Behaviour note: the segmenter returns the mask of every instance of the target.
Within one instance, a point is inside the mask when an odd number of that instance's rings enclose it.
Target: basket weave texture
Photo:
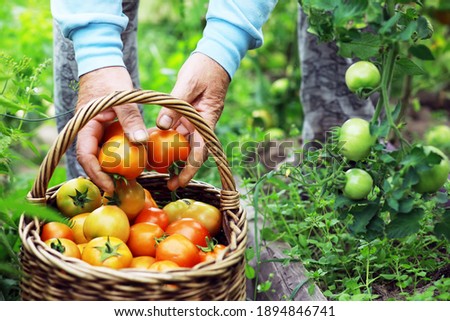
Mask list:
[[[223,221],[222,242],[227,242],[227,251],[215,262],[203,263],[191,269],[182,269],[165,272],[157,272],[134,269],[126,269],[116,270],[108,268],[91,266],[83,261],[66,257],[51,249],[42,242],[39,235],[42,223],[37,219],[22,215],[19,230],[22,245],[20,260],[24,275],[21,280],[21,296],[23,300],[191,300],[245,300],[245,262],[244,255],[247,237],[247,222],[230,168],[221,145],[213,131],[190,104],[166,94],[148,90],[133,90],[113,93],[107,96],[97,99],[84,108],[79,110],[60,133],[42,163],[31,191],[28,196],[29,201],[54,207],[57,190],[61,185],[48,188],[48,184],[56,167],[67,149],[74,140],[78,132],[88,121],[107,108],[132,103],[163,106],[177,111],[190,121],[203,138],[210,153],[214,158],[221,178],[221,189],[206,183],[193,180],[185,187],[177,190],[177,194],[182,198],[189,198],[205,202],[218,207],[222,211]],[[150,190],[155,201],[161,206],[171,201],[171,194],[167,187],[168,175],[145,172],[137,180],[145,188]]]

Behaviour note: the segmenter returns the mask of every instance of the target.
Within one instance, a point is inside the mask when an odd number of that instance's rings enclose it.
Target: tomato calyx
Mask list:
[[[57,251],[62,254],[64,254],[65,250],[66,250],[65,246],[64,246],[59,238],[55,239],[57,240],[51,242],[50,244],[50,248]]]
[[[206,253],[211,252],[213,252],[215,248],[218,243],[218,242],[215,238],[211,238],[207,237],[205,238],[207,245],[208,246],[204,247],[197,245],[197,246],[201,251]]]
[[[115,256],[122,256],[119,252],[119,248],[122,244],[121,243],[114,245],[113,246],[108,236],[106,243],[105,241],[104,246],[99,246],[95,247],[96,249],[100,251],[100,258],[101,262],[105,261],[109,258]]]
[[[85,188],[87,189],[83,192],[82,192],[77,189],[75,189],[76,194],[74,195],[67,195],[73,200],[73,204],[78,207],[83,208],[84,208],[86,204],[93,201],[93,200],[88,197],[89,188]]]

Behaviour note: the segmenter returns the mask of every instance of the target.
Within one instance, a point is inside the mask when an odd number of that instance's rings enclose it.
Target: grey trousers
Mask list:
[[[334,43],[319,43],[314,35],[307,32],[307,22],[304,14],[299,9],[298,30],[299,53],[302,71],[302,76],[300,96],[305,116],[303,127],[303,140],[324,140],[327,131],[330,127],[339,125],[348,118],[356,116],[368,119],[373,115],[373,106],[370,100],[361,100],[347,90],[344,80],[345,71],[352,62],[337,55],[337,49]],[[282,250],[287,244],[263,244],[261,257],[267,259],[266,263],[252,263],[260,265],[258,282],[271,281],[273,285],[272,291],[264,293],[257,293],[256,284],[250,279],[247,285],[249,298],[260,300],[280,300],[289,297],[294,300],[320,300],[325,299],[317,290],[314,295],[310,295],[304,286],[299,292],[301,282],[307,283],[307,278],[301,263],[293,263],[287,268],[276,262],[271,262],[270,257],[282,257]],[[71,41],[63,38],[55,24],[54,35],[54,82],[55,86],[54,99],[57,115],[71,110],[73,112],[57,118],[57,126],[60,131],[72,116],[77,100],[77,67]],[[138,89],[139,85],[137,46],[137,21],[138,1],[124,1],[123,5],[125,14],[129,17],[128,27],[122,35],[125,64],[132,77],[134,86]],[[66,153],[67,174],[69,178],[85,175],[81,167],[76,161],[75,143]],[[249,246],[256,246],[252,243],[254,232],[250,229]],[[248,225],[253,228],[253,222]]]

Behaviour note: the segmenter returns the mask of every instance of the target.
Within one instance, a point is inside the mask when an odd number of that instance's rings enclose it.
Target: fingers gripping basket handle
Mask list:
[[[223,193],[230,196],[234,195],[231,199],[237,195],[235,182],[227,160],[220,143],[212,129],[208,126],[203,118],[191,105],[184,101],[175,98],[170,95],[149,90],[132,90],[128,91],[116,92],[104,97],[94,100],[87,106],[79,110],[74,116],[66,125],[60,133],[40,166],[39,173],[30,193],[30,198],[35,200],[40,199],[45,200],[46,192],[50,180],[56,167],[63,155],[74,140],[79,130],[85,126],[89,120],[93,118],[98,114],[108,108],[129,103],[136,103],[152,105],[160,105],[176,111],[188,119],[203,138],[207,147],[209,152],[213,155],[221,178]]]

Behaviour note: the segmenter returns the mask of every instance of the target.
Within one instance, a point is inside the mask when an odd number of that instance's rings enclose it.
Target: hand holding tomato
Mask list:
[[[222,112],[225,98],[230,81],[228,73],[217,62],[205,55],[200,53],[193,53],[186,61],[180,70],[176,83],[171,93],[175,97],[183,100],[193,105],[193,106],[213,130]],[[207,150],[203,139],[190,122],[186,119],[176,112],[166,108],[162,108],[157,119],[157,126],[162,129],[175,129],[186,137],[190,135],[191,152],[186,165],[178,176],[174,176],[169,180],[168,185],[169,189],[174,190],[179,187],[184,187],[192,179],[207,157]]]

